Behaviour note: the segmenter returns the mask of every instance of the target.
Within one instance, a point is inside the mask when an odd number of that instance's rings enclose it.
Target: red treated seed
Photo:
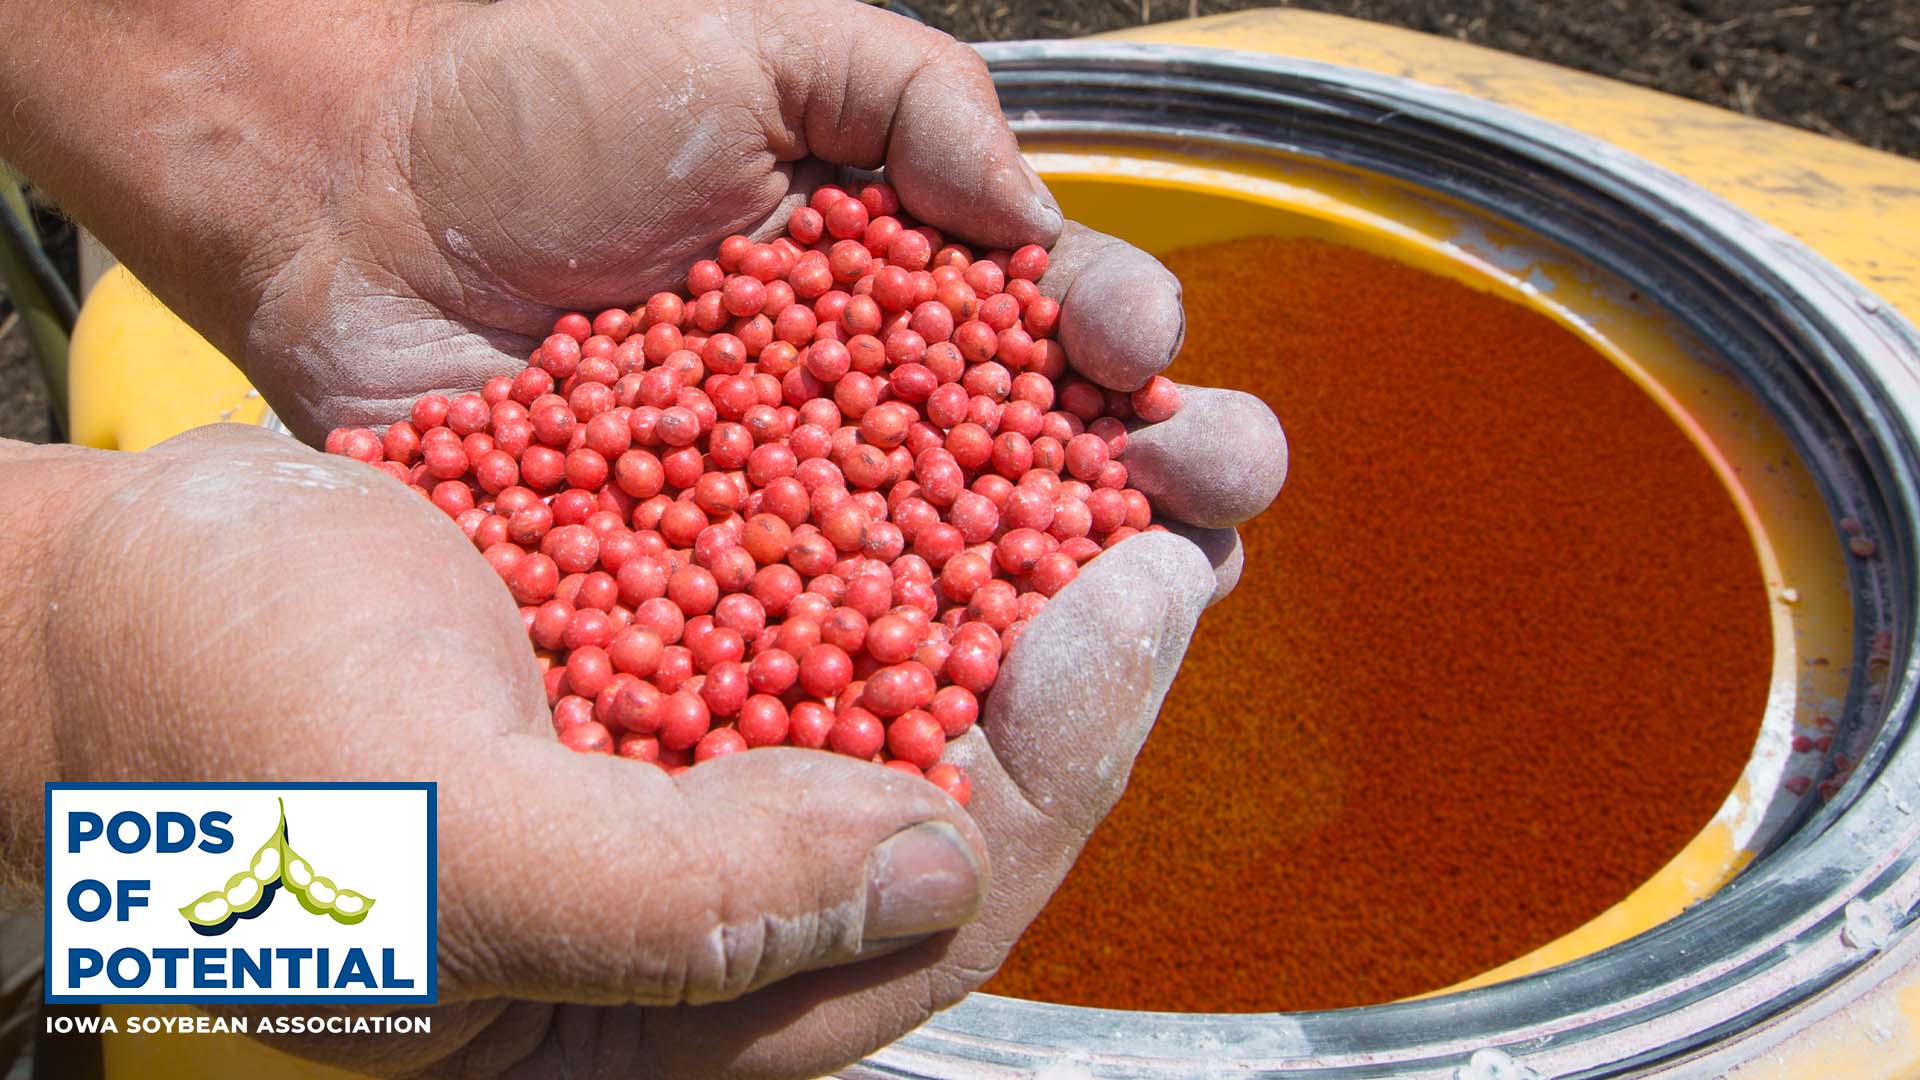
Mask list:
[[[953,683],[978,695],[986,692],[997,676],[999,665],[999,649],[997,644],[989,644],[976,636],[953,641],[944,669],[945,673]]]
[[[536,355],[536,363],[555,379],[563,379],[573,374],[582,358],[581,342],[570,335],[556,334],[546,338]]]
[[[1016,431],[1004,431],[993,440],[991,458],[992,467],[1002,476],[1012,480],[1022,476],[1033,468],[1033,454],[1030,439]]]
[[[1048,553],[1047,538],[1043,533],[1031,528],[1017,528],[1005,533],[996,547],[995,561],[1001,569],[1017,577],[1032,573],[1037,563]]]
[[[686,690],[676,690],[666,696],[659,706],[660,721],[658,731],[660,743],[665,748],[678,750],[692,748],[708,733],[711,723],[711,714],[707,705],[699,695]]]
[[[617,737],[615,745],[615,753],[620,757],[635,761],[658,764],[660,756],[660,748],[657,738],[646,735],[624,734]]]
[[[747,667],[750,688],[756,693],[778,695],[784,693],[796,683],[799,671],[798,662],[789,651],[778,648],[770,648],[754,657]]]
[[[957,685],[947,685],[937,690],[927,710],[940,726],[946,738],[950,739],[959,737],[977,721],[979,712],[978,699],[972,691]]]
[[[813,749],[821,749],[827,746],[830,733],[836,722],[835,714],[817,701],[801,701],[790,709],[788,738],[791,745]]]
[[[842,199],[827,208],[824,213],[824,221],[828,233],[838,239],[844,241],[860,236],[866,228],[872,215],[863,203],[854,199]]]
[[[895,215],[899,212],[901,204],[891,185],[883,181],[875,181],[862,186],[858,198],[873,216]]]
[[[410,410],[410,419],[414,428],[422,432],[441,426],[444,422],[450,407],[450,399],[438,394],[429,394],[417,399]],[[338,449],[329,449],[329,452],[338,453]]]
[[[866,617],[851,607],[836,606],[821,624],[821,635],[823,641],[838,648],[850,656],[858,654],[864,650],[868,624]],[[826,587],[816,580],[815,589]]]
[[[610,643],[612,636],[612,623],[605,613],[589,608],[582,608],[574,612],[563,633],[562,643],[565,648],[575,650],[590,646],[604,648]]]
[[[925,711],[916,708],[900,715],[887,726],[887,748],[895,757],[923,770],[938,764],[946,743],[946,737],[939,722]]]
[[[593,646],[585,646],[570,651],[567,660],[567,683],[574,693],[590,698],[598,694],[611,680],[613,673],[610,660],[604,649]]]
[[[787,742],[790,726],[789,711],[778,698],[765,693],[757,693],[746,700],[740,708],[736,728],[746,747],[778,746]]]
[[[746,317],[758,314],[766,301],[766,284],[757,278],[746,274],[736,274],[727,278],[721,290],[723,308],[735,317]]]
[[[716,260],[699,260],[689,270],[686,282],[686,291],[696,297],[719,289],[724,283],[726,272]]]
[[[1066,552],[1064,549],[1046,554],[1037,559],[1029,572],[1032,584],[1041,596],[1051,597],[1077,577],[1079,565],[1074,556]]]
[[[736,717],[750,694],[746,667],[737,661],[727,661],[715,665],[707,671],[699,693],[712,715],[722,717]]]
[[[891,264],[911,272],[924,270],[932,260],[933,248],[924,234],[914,230],[906,230],[895,236],[887,248],[887,260]]]
[[[1065,446],[1065,466],[1074,477],[1086,481],[1094,481],[1109,462],[1110,448],[1106,439],[1097,434],[1089,432],[1073,436]]]
[[[963,807],[970,801],[971,791],[971,783],[965,771],[959,767],[950,763],[941,762],[926,771],[926,779],[942,790]]]
[[[863,705],[875,714],[884,718],[899,716],[911,710],[923,709],[932,702],[937,689],[934,676],[924,665],[909,660],[877,670],[866,681],[862,698]],[[896,756],[909,757],[896,749]]]
[[[828,745],[836,752],[860,759],[870,759],[880,751],[885,742],[885,729],[879,718],[866,709],[855,707],[847,710],[836,718],[829,732]]]
[[[878,618],[869,625],[865,642],[868,652],[877,661],[887,664],[897,664],[911,657],[923,636],[923,629],[914,625],[902,616],[889,614]]]
[[[848,686],[853,676],[853,664],[848,654],[836,646],[823,642],[807,649],[799,658],[799,683],[807,693],[819,698],[832,697]]]
[[[551,558],[561,573],[585,573],[593,569],[599,559],[600,539],[591,529],[576,524],[563,526],[550,530],[541,541],[541,551]]]
[[[434,504],[450,516],[456,516],[464,512],[475,508],[472,489],[462,480],[446,480],[436,484],[432,490],[431,499]]]
[[[1104,535],[1126,523],[1128,512],[1127,501],[1119,491],[1108,489],[1100,489],[1091,493],[1086,501],[1090,516],[1091,534]]]
[[[789,216],[788,231],[799,243],[810,245],[819,241],[825,232],[825,220],[820,210],[810,206],[804,206],[795,209]]]
[[[642,678],[650,676],[659,668],[665,647],[660,635],[644,626],[629,625],[613,637],[608,647],[610,661],[616,670]]]
[[[1172,381],[1163,376],[1156,375],[1144,386],[1133,392],[1130,398],[1131,409],[1134,415],[1146,422],[1159,422],[1168,419],[1178,411],[1181,401],[1179,389]]]
[[[591,753],[612,753],[614,748],[613,739],[606,727],[592,719],[567,728],[559,733],[561,743],[576,752]]]
[[[543,648],[556,649],[561,648],[565,632],[575,612],[574,606],[564,601],[554,599],[541,604],[535,611],[529,633],[535,644]]]
[[[767,618],[764,606],[759,600],[744,592],[732,592],[721,597],[715,608],[714,617],[716,626],[739,635],[743,642],[753,642],[765,631]]]
[[[685,615],[690,616],[711,611],[718,600],[718,588],[712,573],[706,569],[698,566],[685,566],[670,575],[667,584],[667,598]]]
[[[670,600],[663,596],[643,601],[635,607],[632,625],[650,629],[669,645],[679,641],[684,631],[685,617],[677,606]],[[663,650],[661,666],[666,666],[666,655]]]
[[[879,348],[880,342],[873,337],[882,327],[885,318],[880,305],[869,295],[854,295],[847,303],[841,312],[839,323],[848,335],[867,337],[874,356],[884,362],[884,355]],[[867,368],[871,371],[879,368]]]
[[[377,443],[379,457],[402,464],[411,464],[418,456],[421,438],[417,428],[410,422],[402,421],[391,425]],[[366,460],[360,453],[355,453],[350,442],[337,451]]]
[[[1016,327],[1000,331],[995,352],[996,360],[1012,370],[1024,368],[1031,358],[1034,346],[1033,338],[1027,332]]]
[[[593,718],[617,734],[619,727],[614,717],[615,709],[620,696],[628,687],[641,681],[634,676],[616,671],[613,677],[593,700]]]
[[[975,319],[964,322],[955,328],[951,340],[969,364],[982,364],[994,358],[998,342],[997,331],[984,322]]]
[[[1000,524],[1000,511],[991,498],[976,492],[961,492],[954,498],[949,513],[949,523],[959,530],[964,541],[969,544],[980,543],[993,536]]]
[[[694,749],[694,762],[704,762],[720,756],[743,751],[749,748],[743,736],[734,728],[720,728],[711,731],[700,739]]]
[[[1170,407],[1158,382],[1130,396],[1071,378],[1055,333],[1060,307],[1032,283],[1047,267],[1043,248],[974,254],[902,218],[890,188],[865,184],[856,198],[829,187],[789,217],[789,235],[764,244],[736,235],[688,272],[689,297],[659,292],[640,307],[563,316],[520,373],[489,379],[480,395],[427,395],[383,435],[352,428],[330,434],[327,449],[372,461],[433,497],[480,549],[519,603],[527,634],[542,652],[549,703],[568,730],[601,731],[582,745],[679,770],[713,755],[707,747],[827,746],[870,759],[878,755],[966,797],[965,773],[937,760],[945,740],[973,725],[1006,645],[1101,548],[1151,526],[1151,506],[1126,484],[1124,418],[1153,419]]]
[[[744,637],[734,629],[712,625],[711,617],[701,616],[689,621],[683,640],[691,653],[696,670],[707,673],[724,664],[739,661],[745,654]]]
[[[873,257],[870,251],[858,241],[847,239],[834,243],[827,253],[827,264],[833,281],[844,284],[851,283],[868,273],[873,263]],[[816,304],[816,314],[824,322],[837,319],[845,303],[844,299],[824,307]]]
[[[636,679],[621,686],[609,710],[609,718],[613,726],[625,731],[643,735],[652,735],[658,731],[662,720],[661,707],[666,697],[658,688],[641,678]]]
[[[1009,258],[1007,269],[1009,276],[1030,281],[1040,281],[1049,267],[1049,255],[1044,247],[1030,244],[1015,250]]]
[[[618,595],[617,585],[613,576],[602,571],[595,571],[585,575],[578,585],[576,601],[576,607],[591,608],[605,612],[611,612],[617,603]]]
[[[962,280],[947,280],[936,291],[936,302],[945,308],[955,326],[976,317],[979,307],[979,298],[976,290]]]
[[[969,600],[978,589],[992,578],[992,566],[985,557],[972,552],[964,552],[950,558],[945,561],[939,581],[940,590],[947,599],[956,603],[963,603]]]

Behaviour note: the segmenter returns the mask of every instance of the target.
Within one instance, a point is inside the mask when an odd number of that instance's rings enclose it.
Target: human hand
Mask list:
[[[969,813],[925,781],[821,751],[769,749],[720,757],[677,776],[620,758],[569,752],[552,739],[541,683],[514,604],[487,564],[449,519],[380,473],[252,428],[226,425],[194,431],[137,456],[119,456],[91,485],[99,498],[66,525],[38,577],[46,598],[44,691],[59,779],[439,780],[441,999],[431,1036],[288,1040],[285,1048],[374,1074],[504,1075],[815,1076],[902,1035],[985,980],[1060,881],[1088,834],[1115,801],[1217,577],[1199,548],[1174,535],[1145,533],[1100,556],[1029,625],[988,698],[985,719],[948,750],[974,777]],[[1220,483],[1193,494],[1219,500]]]
[[[1059,337],[1072,361],[1097,380],[1131,390],[1177,348],[1182,327],[1177,282],[1149,256],[1079,228],[1065,228],[1052,197],[1020,155],[979,56],[945,35],[851,0],[816,0],[774,5],[732,0],[671,0],[647,5],[643,30],[632,5],[616,0],[515,0],[424,17],[394,67],[355,100],[359,122],[322,161],[330,203],[317,214],[278,209],[261,222],[253,256],[232,281],[258,284],[236,356],[282,418],[310,443],[334,426],[388,423],[424,392],[474,390],[489,376],[517,370],[562,312],[633,305],[655,291],[681,287],[688,266],[732,233],[768,234],[837,166],[880,168],[914,217],[981,248],[1060,243],[1041,289],[1064,301]]]

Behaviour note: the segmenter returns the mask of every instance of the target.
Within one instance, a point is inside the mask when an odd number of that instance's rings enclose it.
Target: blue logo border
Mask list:
[[[134,782],[46,782],[43,797],[44,865],[43,874],[43,952],[49,969],[43,974],[43,1001],[47,1004],[153,1005],[158,1004],[220,1005],[227,1003],[373,1005],[437,1004],[437,781],[193,782],[138,781]],[[211,997],[191,995],[103,996],[54,994],[51,930],[53,904],[52,871],[54,840],[51,799],[56,790],[95,791],[184,790],[218,791],[417,790],[426,795],[427,858],[426,863],[427,976],[424,993],[416,995],[381,995],[369,996],[248,994]]]

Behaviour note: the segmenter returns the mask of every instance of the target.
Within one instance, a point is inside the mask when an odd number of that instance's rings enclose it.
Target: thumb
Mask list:
[[[1006,121],[985,64],[976,52],[944,33],[868,5],[833,0],[767,5],[771,25],[763,36],[762,58],[774,72],[795,152],[858,168],[886,166],[887,177],[906,209],[921,220],[979,244],[1011,249],[1031,242],[1051,246],[1064,225],[1059,205],[1024,159]]]
[[[1005,784],[975,779],[974,811],[987,821],[1004,797],[1041,810],[1045,829],[1056,831],[1066,862],[1124,792],[1132,763],[1149,732],[1181,662],[1197,621],[1218,585],[1210,559],[1192,541],[1171,533],[1151,532],[1129,538],[1095,559],[1029,623],[1006,659],[988,701],[982,732]]]
[[[719,757],[675,777],[624,759],[574,753],[543,737],[514,737],[457,783],[443,782],[441,966],[457,994],[600,1004],[698,1004],[734,998],[795,973],[861,959],[967,923],[976,915],[988,884],[985,842],[967,814],[930,783],[875,765],[817,751],[761,749]]]

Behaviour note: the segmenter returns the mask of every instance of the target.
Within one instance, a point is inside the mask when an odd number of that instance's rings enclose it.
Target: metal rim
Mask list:
[[[902,1077],[1021,1075],[1132,1077],[1211,1074],[1352,1077],[1602,1076],[1688,1059],[1817,995],[1860,995],[1876,959],[1920,948],[1920,934],[1908,935],[1920,890],[1920,751],[1909,736],[1917,709],[1915,538],[1920,534],[1920,335],[1885,304],[1801,244],[1690,183],[1598,140],[1497,105],[1404,80],[1324,64],[1224,51],[1080,41],[983,46],[1007,112],[1024,136],[1311,158],[1386,175],[1490,212],[1577,252],[1648,293],[1719,351],[1768,405],[1816,474],[1833,515],[1867,523],[1882,557],[1852,565],[1856,672],[1840,727],[1872,740],[1849,785],[1728,886],[1675,919],[1622,944],[1513,982],[1417,1001],[1328,1012],[1220,1015],[1116,1012],[975,995],[858,1067],[859,1075]],[[1875,633],[1885,634],[1884,685],[1861,677]]]

